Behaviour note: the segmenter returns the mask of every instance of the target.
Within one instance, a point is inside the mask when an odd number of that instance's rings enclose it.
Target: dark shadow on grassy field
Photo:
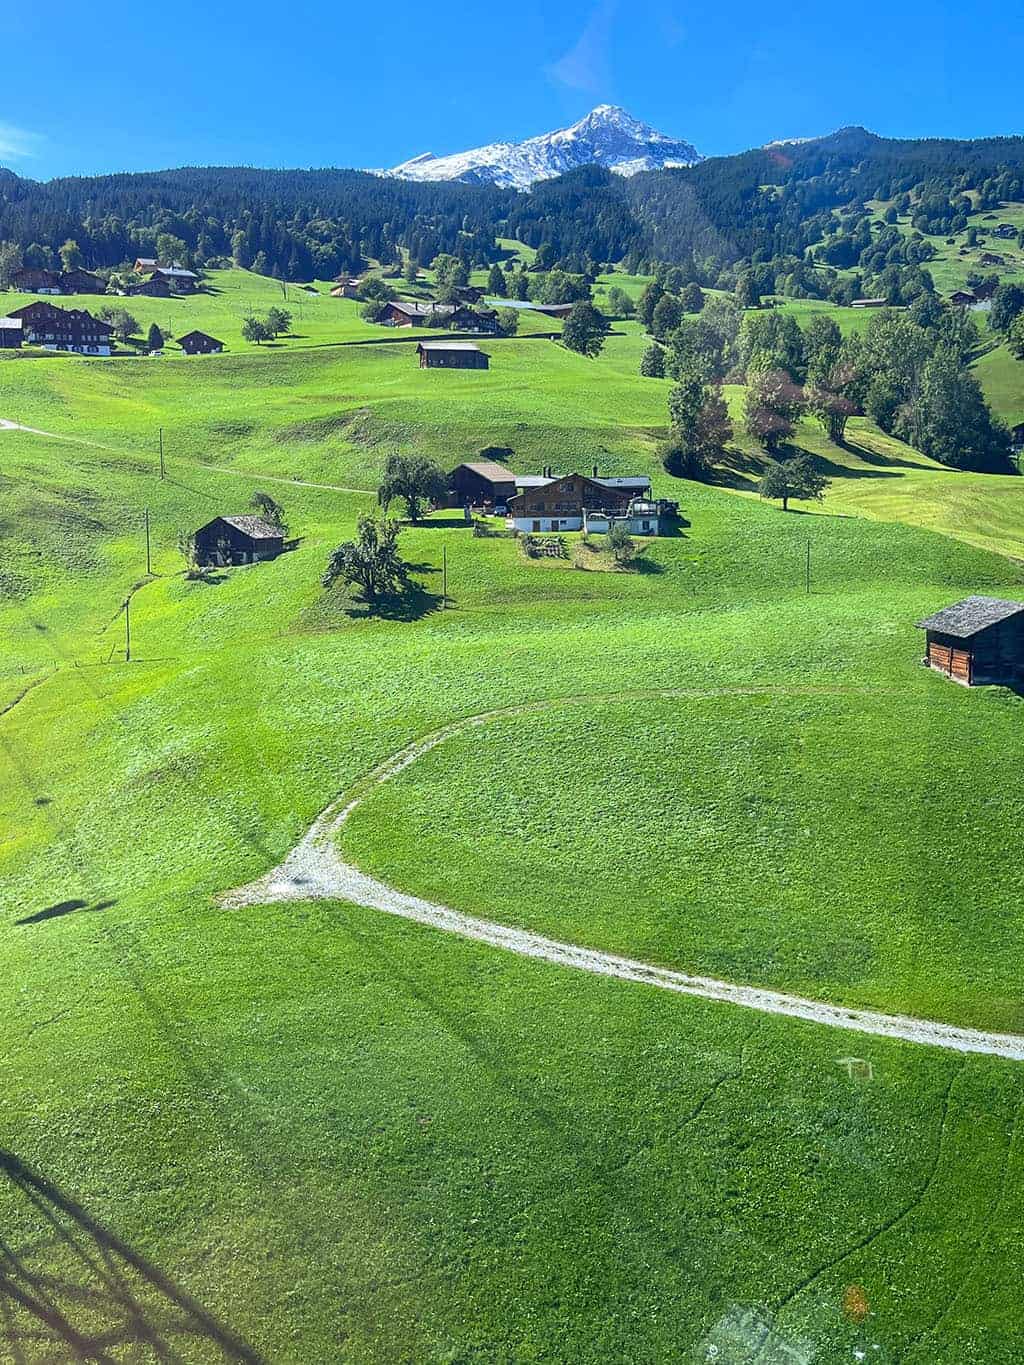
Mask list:
[[[45,1360],[109,1362],[142,1358],[168,1362],[195,1359],[243,1362],[260,1365],[261,1357],[162,1271],[90,1215],[81,1205],[10,1152],[0,1150],[0,1194],[13,1196],[19,1205],[17,1226],[32,1228],[15,1247],[0,1232],[0,1344],[6,1347],[2,1357],[22,1365]]]
[[[836,443],[840,448],[848,451],[866,464],[881,467],[903,468],[920,471],[922,466],[911,461],[877,452],[848,437]]]
[[[354,619],[376,618],[384,620],[409,622],[418,620],[439,610],[443,600],[440,594],[428,591],[421,584],[411,583],[402,591],[384,596],[371,601],[361,600],[346,609],[346,615]],[[421,572],[427,566],[409,566]],[[429,569],[432,573],[438,570]]]
[[[56,903],[15,921],[16,926],[30,925],[61,917],[78,912],[98,912],[109,908],[117,903],[116,899],[102,900],[92,904],[87,901],[75,898]]]

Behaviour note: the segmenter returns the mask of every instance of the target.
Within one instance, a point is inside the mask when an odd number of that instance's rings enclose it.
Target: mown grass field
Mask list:
[[[919,616],[970,591],[1023,596],[1024,511],[998,481],[958,479],[864,427],[841,452],[800,431],[835,478],[826,504],[786,515],[750,496],[657,478],[691,520],[684,535],[651,543],[637,572],[590,573],[524,558],[512,540],[479,538],[442,518],[402,536],[422,590],[388,618],[318,584],[329,550],[352,531],[389,449],[422,449],[450,465],[488,445],[510,447],[515,467],[653,468],[669,385],[636,376],[644,339],[628,325],[592,363],[539,339],[495,343],[488,374],[420,373],[408,345],[288,347],[188,361],[25,359],[0,361],[0,414],[69,439],[0,430],[0,747],[0,967],[10,986],[0,1138],[0,1216],[17,1286],[46,1284],[62,1320],[46,1326],[0,1284],[0,1359],[74,1358],[76,1334],[105,1334],[112,1359],[150,1359],[155,1336],[188,1361],[241,1359],[228,1331],[268,1362],[760,1361],[1013,1362],[1024,1350],[1018,1310],[1022,1076],[1019,1067],[740,1011],[530,962],[338,902],[224,912],[215,897],[276,864],[325,804],[410,740],[454,719],[521,702],[552,703],[527,721],[494,723],[425,757],[359,809],[345,849],[403,886],[572,939],[832,999],[1020,1029],[1019,761],[1020,698],[1002,690],[968,693],[920,669]],[[261,484],[281,497],[298,547],[273,563],[185,582],[175,539],[218,512],[241,511]],[[146,577],[141,513],[151,509],[155,576]],[[124,663],[122,601],[132,589],[132,663]],[[450,603],[439,610],[441,546],[447,547]],[[164,426],[168,478],[158,479],[155,432]],[[643,696],[669,687],[703,694],[672,702]],[[742,448],[731,480],[749,487]]]

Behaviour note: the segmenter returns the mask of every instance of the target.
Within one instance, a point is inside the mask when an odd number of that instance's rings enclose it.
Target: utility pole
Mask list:
[[[159,428],[159,455],[160,479],[163,480],[165,476],[164,454],[163,441],[163,428]]]
[[[446,543],[442,542],[442,567],[443,579],[442,602],[442,610],[446,610],[447,598],[447,564]]]
[[[151,565],[151,549],[150,526],[150,511],[146,507],[145,512],[146,559],[146,570],[147,576],[152,574]]]
[[[130,662],[131,654],[130,619],[130,598],[125,600],[124,604],[125,618],[125,638],[126,640],[125,653],[126,662]]]

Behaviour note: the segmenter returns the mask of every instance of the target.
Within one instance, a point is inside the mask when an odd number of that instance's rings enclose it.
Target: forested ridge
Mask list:
[[[356,270],[367,259],[396,264],[404,254],[423,266],[444,251],[477,266],[496,259],[498,236],[508,236],[545,250],[545,259],[582,272],[595,263],[625,260],[636,270],[660,261],[684,265],[705,286],[745,264],[759,273],[758,288],[809,296],[831,296],[835,268],[861,268],[867,282],[894,265],[900,278],[888,288],[892,302],[908,302],[920,292],[919,268],[928,258],[927,246],[912,250],[893,233],[882,258],[858,231],[858,213],[867,199],[904,199],[913,206],[915,230],[934,233],[955,230],[968,209],[1024,197],[1024,138],[895,141],[853,127],[812,142],[764,148],[704,161],[692,167],[648,172],[626,179],[589,166],[521,192],[487,186],[404,181],[351,170],[265,170],[243,167],[199,167],[36,182],[0,170],[0,239],[19,244],[29,264],[51,264],[65,241],[76,241],[89,267],[114,267],[138,254],[153,254],[160,236],[176,240],[194,265],[224,258],[266,274],[299,280]]]

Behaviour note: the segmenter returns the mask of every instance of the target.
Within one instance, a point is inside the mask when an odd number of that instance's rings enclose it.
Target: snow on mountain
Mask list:
[[[624,175],[671,166],[690,166],[703,159],[691,144],[665,136],[620,108],[603,103],[573,126],[516,143],[498,143],[442,157],[423,153],[387,171],[387,175],[407,179],[437,181],[450,180],[524,189],[538,181],[553,177],[583,165],[597,164]]]
[[[812,142],[823,140],[819,137],[790,137],[792,138],[778,139],[774,140],[763,145],[763,150],[769,150],[789,146],[805,145]]]

